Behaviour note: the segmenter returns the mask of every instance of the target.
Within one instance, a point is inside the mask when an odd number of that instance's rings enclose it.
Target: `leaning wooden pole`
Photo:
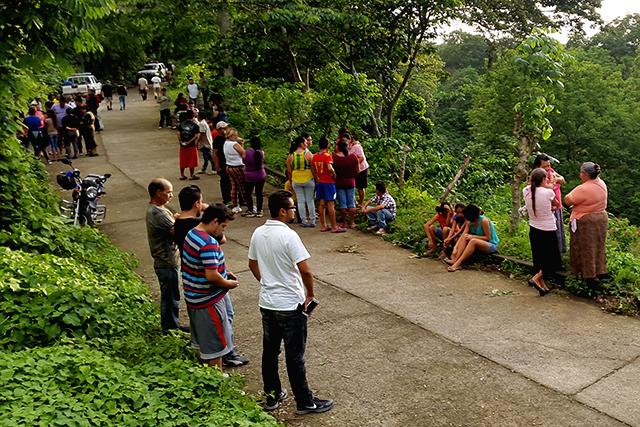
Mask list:
[[[453,179],[446,188],[440,198],[441,203],[445,201],[449,194],[457,184],[457,183],[462,176],[469,164],[471,159],[470,155],[466,155],[464,159],[463,163],[457,172]]]

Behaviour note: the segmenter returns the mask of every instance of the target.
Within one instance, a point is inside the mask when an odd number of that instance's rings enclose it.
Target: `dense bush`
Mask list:
[[[127,280],[116,274],[97,274],[89,268],[76,260],[51,255],[29,254],[0,247],[0,308],[5,318],[0,325],[0,346],[8,350],[18,350],[28,347],[51,345],[63,337],[111,338],[128,334],[148,333],[158,322],[158,317],[151,302],[145,285],[139,279]]]
[[[155,359],[146,359],[143,364],[131,363],[89,347],[73,345],[59,345],[50,347],[26,350],[13,353],[0,353],[0,380],[4,384],[0,392],[0,426],[30,425],[123,426],[127,425],[144,426],[227,425],[242,426],[274,425],[274,421],[239,389],[242,385],[237,377],[223,376],[216,370],[179,358],[168,358],[157,352]],[[170,347],[181,344],[173,341]]]

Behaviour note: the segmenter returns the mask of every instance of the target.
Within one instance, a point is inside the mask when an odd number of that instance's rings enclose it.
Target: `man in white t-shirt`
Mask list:
[[[154,94],[154,99],[156,100],[159,98],[160,94],[161,83],[162,81],[160,77],[158,76],[153,76],[151,80],[153,86]]]
[[[198,141],[198,145],[203,157],[203,164],[201,169],[197,174],[203,174],[207,172],[207,168],[211,163],[211,170],[210,175],[214,175],[214,165],[212,157],[213,141],[211,130],[206,120],[207,112],[203,111],[198,111],[198,121],[200,136]]]
[[[189,78],[189,83],[186,88],[189,98],[189,100],[194,102],[195,106],[197,103],[199,95],[199,87],[195,82],[193,78]]]
[[[262,317],[263,333],[262,373],[266,398],[265,410],[275,410],[287,396],[287,391],[282,388],[278,371],[278,358],[282,341],[284,341],[287,369],[289,379],[296,402],[296,413],[300,415],[324,412],[332,409],[333,401],[319,399],[314,396],[307,383],[304,357],[307,333],[307,315],[304,311],[309,303],[314,299],[313,278],[308,261],[310,256],[297,233],[286,224],[295,218],[295,205],[290,192],[281,190],[271,194],[268,201],[271,218],[264,225],[257,228],[252,235],[248,254],[250,270],[261,285],[259,296],[259,305]]]
[[[143,101],[146,101],[147,97],[147,94],[148,82],[146,78],[141,76],[138,81],[139,92]]]

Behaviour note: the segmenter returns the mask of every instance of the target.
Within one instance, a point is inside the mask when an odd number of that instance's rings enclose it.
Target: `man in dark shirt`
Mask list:
[[[228,127],[227,123],[223,121],[218,121],[216,127],[218,134],[213,140],[213,158],[214,166],[218,175],[220,178],[220,187],[223,200],[223,203],[227,205],[231,202],[231,185],[229,176],[226,171],[226,159],[224,153],[224,144],[226,139],[225,134],[226,128]]]
[[[78,139],[81,123],[81,121],[77,114],[71,108],[67,108],[66,114],[62,120],[62,126],[65,150],[67,159],[71,158],[70,157],[71,146],[74,152],[73,159],[78,159]]]
[[[111,80],[107,80],[105,84],[102,87],[102,95],[104,96],[106,105],[108,111],[112,110],[112,102],[113,92],[114,88],[110,81]]]

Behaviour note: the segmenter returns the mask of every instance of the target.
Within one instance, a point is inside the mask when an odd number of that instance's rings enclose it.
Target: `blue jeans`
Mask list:
[[[341,188],[337,187],[337,197],[338,205],[340,209],[354,208],[356,207],[355,202],[355,188]]]
[[[203,158],[203,165],[201,169],[204,173],[206,171],[210,163],[213,171],[214,165],[212,157],[212,151],[210,148],[206,147],[202,147],[200,150],[202,154]]]
[[[307,383],[304,355],[306,347],[307,335],[307,318],[300,309],[291,311],[277,311],[261,308],[263,334],[262,375],[265,393],[278,396],[282,389],[279,374],[278,359],[283,340],[284,342],[286,367],[291,386],[296,402],[299,407],[312,404],[313,395]]]
[[[227,317],[233,328],[234,310],[230,296],[228,291],[224,297],[226,307]],[[237,355],[236,354],[235,339],[233,329],[232,327],[231,335],[233,338],[234,347],[230,350],[232,351],[223,357],[224,358]]]
[[[178,274],[178,268],[154,268],[159,281],[161,297],[160,305],[161,323],[162,330],[178,329],[179,325],[179,304],[180,298]]]
[[[126,109],[126,95],[120,95],[118,96],[119,102],[120,110],[122,110]]]
[[[312,179],[304,183],[299,183],[293,182],[292,185],[296,195],[298,213],[304,224],[316,224],[316,217],[314,197],[315,181]]]
[[[388,223],[394,220],[395,218],[388,209],[384,208],[378,211],[367,213],[367,217],[371,225],[376,225],[381,228],[385,229],[388,227]]]

